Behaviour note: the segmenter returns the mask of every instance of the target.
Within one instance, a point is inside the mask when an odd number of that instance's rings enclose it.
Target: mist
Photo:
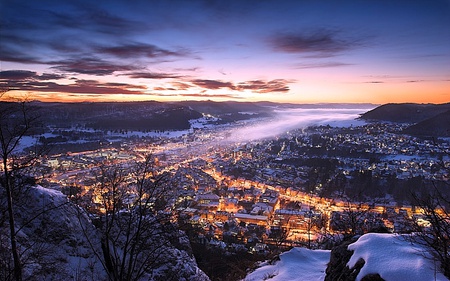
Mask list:
[[[358,126],[366,123],[362,120],[355,120],[362,114],[374,108],[374,106],[370,107],[364,108],[308,108],[282,109],[284,110],[276,109],[273,111],[274,117],[265,119],[239,128],[232,131],[226,140],[233,141],[244,142],[276,137],[289,131],[297,129],[302,129],[314,125],[329,125],[333,127],[341,127]]]

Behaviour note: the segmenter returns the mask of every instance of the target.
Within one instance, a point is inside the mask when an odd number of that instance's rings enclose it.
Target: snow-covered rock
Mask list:
[[[280,260],[274,264],[266,263],[248,275],[244,280],[248,281],[271,280],[275,281],[296,280],[319,281],[324,280],[326,267],[330,257],[330,251],[326,250],[308,250],[310,249],[296,247],[287,252],[280,254]]]
[[[23,274],[24,280],[101,280],[107,278],[95,254],[95,250],[101,252],[99,235],[86,214],[74,204],[70,203],[65,195],[58,191],[47,189],[40,186],[27,187],[20,195],[16,196],[14,209],[17,240],[23,266]],[[2,238],[2,247],[9,248],[9,227],[3,227],[1,232]]]
[[[408,237],[403,235],[373,233],[369,233],[360,237],[356,242],[349,245],[347,249],[354,252],[347,264],[349,268],[353,268],[358,261],[362,258],[365,262],[356,278],[358,281],[370,274],[377,274],[383,279],[387,281],[408,280],[420,280],[425,281],[442,280],[448,280],[443,274],[439,272],[440,265],[434,262],[428,252],[423,246],[412,243]]]
[[[66,196],[58,191],[44,188],[40,186],[28,187],[24,192],[15,196],[15,214],[18,245],[22,256],[24,280],[108,280],[107,274],[101,262],[103,255],[101,244],[101,233],[94,226],[86,213],[76,205],[68,201]],[[141,280],[186,280],[209,281],[208,276],[198,268],[196,261],[190,251],[190,245],[184,233],[178,232],[173,234],[174,238],[171,243],[164,243],[162,254],[159,257],[159,267],[144,275]],[[10,252],[9,239],[9,229],[6,222],[5,212],[0,212],[0,220],[6,227],[0,227],[0,268],[0,278],[11,272],[12,266],[11,257],[4,254]],[[0,198],[4,199],[5,195],[3,189],[0,189]],[[160,239],[160,236],[153,239]]]
[[[439,271],[440,265],[432,260],[427,250],[422,246],[414,243],[405,235],[370,233],[334,248],[331,252],[331,262],[330,258],[330,251],[318,250],[310,250],[302,248],[295,248],[280,255],[280,260],[273,264],[267,263],[263,264],[244,279],[245,281],[268,280],[274,281],[291,280],[305,281],[339,280],[370,280],[403,281],[415,280],[428,281],[442,281],[449,280]]]

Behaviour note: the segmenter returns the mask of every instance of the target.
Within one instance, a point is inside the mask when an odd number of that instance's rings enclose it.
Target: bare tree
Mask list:
[[[25,100],[20,102],[0,102],[0,155],[2,162],[1,166],[2,172],[0,183],[6,194],[6,212],[8,219],[8,223],[13,264],[14,279],[18,281],[22,280],[22,265],[20,259],[20,255],[17,243],[17,232],[15,224],[14,209],[15,177],[21,169],[30,165],[36,159],[36,155],[29,155],[17,157],[16,153],[18,152],[19,143],[35,124],[37,120],[37,116],[33,110]],[[0,93],[0,98],[5,95],[6,90]]]
[[[172,198],[172,189],[164,176],[156,171],[153,157],[147,155],[144,161],[135,163],[135,165],[120,166],[114,165],[110,166],[102,165],[96,175],[97,184],[94,188],[93,194],[98,204],[98,218],[94,222],[100,231],[102,252],[96,254],[108,275],[110,280],[138,280],[152,274],[152,270],[167,262],[163,256],[168,245],[174,241],[170,235],[177,235],[177,230],[171,222],[173,213],[170,208],[166,208]]]
[[[417,205],[422,215],[423,216],[414,216],[413,218],[415,234],[413,237],[414,241],[427,247],[434,258],[440,262],[442,271],[444,275],[450,278],[450,216],[448,209],[450,206],[450,199],[436,188],[433,193],[423,196],[414,196]]]
[[[450,182],[437,182],[433,181],[433,189],[427,193],[423,191],[420,195],[416,194],[412,194],[414,202],[419,209],[422,216],[413,216],[413,227],[415,232],[414,241],[427,247],[434,258],[441,263],[441,268],[444,275],[450,278],[450,214],[448,210],[450,209],[450,193],[447,191],[450,186]],[[445,171],[450,172],[450,163],[441,159],[437,164]],[[443,155],[450,156],[450,152],[441,148]]]

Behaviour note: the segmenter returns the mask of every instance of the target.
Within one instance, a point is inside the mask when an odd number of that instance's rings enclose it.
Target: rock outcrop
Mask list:
[[[103,254],[101,244],[101,234],[95,227],[86,213],[76,205],[68,201],[66,196],[58,191],[48,189],[37,186],[27,188],[27,189],[15,197],[15,213],[17,240],[23,265],[23,280],[107,280],[108,276],[102,264]],[[188,280],[209,281],[208,276],[199,269],[193,256],[188,239],[182,232],[176,230],[170,243],[166,243],[160,257],[159,267],[147,272],[143,278],[154,280]],[[6,277],[12,273],[12,261],[6,212],[1,211],[0,216],[0,223],[4,226],[0,227],[0,277]],[[5,198],[3,189],[0,189],[0,198]]]

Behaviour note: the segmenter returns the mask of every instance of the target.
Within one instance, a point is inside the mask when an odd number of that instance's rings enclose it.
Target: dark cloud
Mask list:
[[[137,78],[156,79],[162,79],[175,78],[179,78],[183,77],[183,76],[175,74],[165,73],[144,72],[131,72],[133,73],[122,74],[132,78]]]
[[[53,30],[57,27],[65,29],[69,31],[79,31],[83,32],[119,36],[127,35],[131,33],[137,33],[150,28],[144,22],[138,21],[130,17],[123,17],[124,13],[112,12],[110,8],[113,4],[109,7],[101,7],[102,3],[93,1],[9,1],[8,5],[3,5],[4,13],[2,13],[4,19],[2,22],[12,34],[18,31],[24,31],[30,34],[38,31]]]
[[[41,75],[39,75],[35,72],[34,71],[22,70],[9,70],[5,71],[0,71],[0,81],[7,82],[21,81],[30,80],[37,80],[42,81],[53,80],[57,80],[65,78],[65,76],[57,74],[51,73],[45,73]]]
[[[0,24],[2,31],[0,49],[0,60],[5,61],[32,64],[44,64],[64,72],[99,75],[107,75],[119,71],[127,71],[138,69],[132,66],[134,62],[125,62],[127,58],[146,59],[151,59],[153,63],[160,62],[161,58],[189,56],[190,52],[186,48],[167,49],[148,43],[137,43],[133,36],[138,35],[140,36],[154,29],[144,19],[138,20],[128,14],[115,11],[115,5],[105,6],[94,1],[52,1],[39,3],[35,1],[9,1],[8,5],[2,5],[0,12]],[[121,61],[107,62],[106,59],[111,57],[125,59]],[[57,61],[48,58],[62,58]]]
[[[114,37],[123,37],[132,34],[138,34],[144,31],[147,31],[153,28],[144,22],[133,19],[130,17],[125,17],[121,16],[122,13],[117,12],[113,13],[101,7],[99,7],[95,1],[85,1],[84,3],[80,1],[80,2],[76,7],[76,13],[64,14],[60,18],[60,23],[68,27],[73,27],[79,29],[84,29],[90,32],[95,32],[101,34],[110,35]]]
[[[1,45],[0,43],[0,61],[4,61],[20,63],[27,64],[40,64],[42,63],[40,59],[27,53],[22,51],[15,48],[10,47],[5,44],[3,44],[3,40]]]
[[[275,79],[270,81],[256,80],[242,82],[235,84],[231,82],[226,82],[219,80],[202,80],[199,79],[191,81],[194,85],[211,90],[215,90],[225,88],[232,90],[239,91],[250,90],[256,93],[284,92],[288,92],[290,89],[288,85],[294,81],[282,79]]]
[[[232,82],[226,82],[218,80],[196,79],[198,80],[196,80],[190,81],[194,84],[200,87],[208,89],[213,90],[224,88],[229,88],[227,89],[235,90],[236,88]]]
[[[110,87],[121,87],[130,88],[143,89],[147,89],[147,87],[142,85],[138,85],[123,83],[111,82],[107,82],[109,83],[102,83],[103,86]],[[97,81],[93,81],[94,83],[98,83]]]
[[[66,76],[54,73],[45,73],[37,77],[37,79],[46,81],[47,80],[55,80],[64,79]]]
[[[111,55],[122,58],[142,57],[153,58],[157,58],[171,56],[185,56],[189,54],[186,50],[182,50],[174,51],[161,48],[154,45],[141,43],[132,43],[134,44],[129,44],[111,47],[97,47],[96,50],[101,53],[105,53]]]
[[[288,92],[290,89],[288,85],[288,84],[293,82],[293,81],[282,79],[276,79],[274,80],[268,81],[256,80],[243,82],[238,84],[238,89],[241,90],[250,90],[257,93],[283,92]]]
[[[361,44],[360,40],[347,38],[342,37],[338,31],[328,30],[317,30],[312,32],[305,32],[291,33],[284,32],[273,35],[269,40],[270,45],[277,51],[289,53],[305,54],[311,57],[329,57],[334,56],[341,52],[352,49]]]
[[[31,91],[38,92],[55,92],[68,93],[91,94],[143,94],[142,90],[146,90],[146,87],[141,85],[135,85],[123,83],[104,83],[94,80],[77,80],[72,84],[60,84],[53,82],[47,80],[61,79],[63,76],[52,74],[48,74],[38,75],[34,72],[31,71],[15,70],[13,71],[4,71],[0,72],[0,82],[6,82],[9,89],[12,90]]]
[[[376,84],[380,84],[385,82],[383,81],[367,81],[363,83]]]
[[[36,72],[32,71],[22,70],[9,70],[5,71],[1,71],[0,74],[0,80],[22,80],[34,78],[36,77]]]
[[[139,69],[139,67],[135,65],[124,64],[109,62],[109,61],[91,57],[79,57],[81,58],[67,59],[69,60],[51,62],[51,64],[56,65],[51,68],[66,72],[83,74],[87,74],[99,76],[112,74],[117,71],[130,71]]]

